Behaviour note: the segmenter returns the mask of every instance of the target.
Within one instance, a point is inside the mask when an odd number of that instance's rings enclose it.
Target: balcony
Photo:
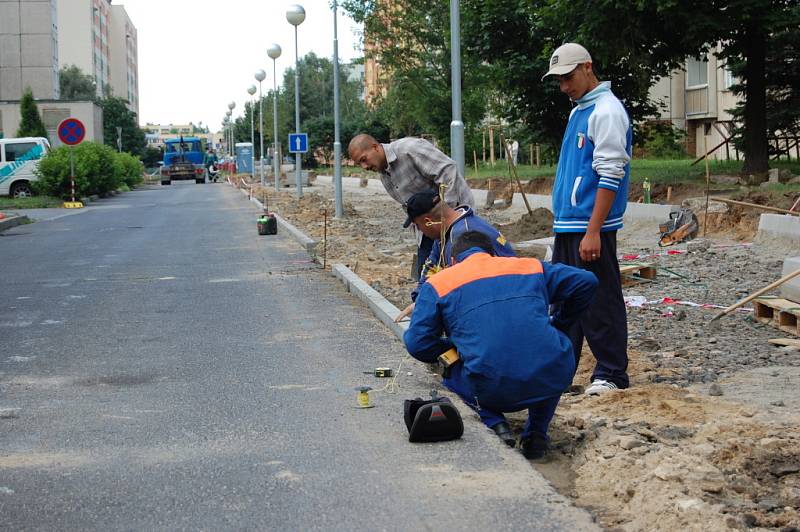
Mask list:
[[[686,89],[685,102],[686,115],[687,119],[697,118],[708,115],[710,111],[709,98],[709,90],[708,85],[690,87]]]

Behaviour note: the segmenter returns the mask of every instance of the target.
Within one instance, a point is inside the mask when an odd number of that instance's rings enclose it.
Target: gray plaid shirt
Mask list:
[[[474,208],[474,200],[473,195],[463,176],[458,174],[456,163],[426,140],[418,138],[407,137],[388,144],[382,144],[387,162],[387,168],[380,173],[382,183],[389,195],[403,206],[414,193],[429,191],[438,192],[438,185],[444,183],[447,187],[445,191],[445,200],[450,206],[467,205]]]

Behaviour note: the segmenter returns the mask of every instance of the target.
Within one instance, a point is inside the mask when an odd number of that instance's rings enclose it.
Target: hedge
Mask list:
[[[117,153],[110,147],[92,142],[84,142],[74,148],[75,190],[76,198],[96,194],[101,195],[117,189],[124,184],[130,187],[141,182],[143,168],[138,158],[126,153]],[[36,172],[38,180],[31,183],[35,193],[60,197],[66,199],[71,197],[70,170],[70,148],[65,146],[53,150],[40,160]]]

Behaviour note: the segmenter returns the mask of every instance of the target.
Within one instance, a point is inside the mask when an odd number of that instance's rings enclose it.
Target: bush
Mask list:
[[[75,191],[76,198],[96,194],[105,194],[118,188],[122,183],[127,183],[126,178],[141,181],[141,167],[137,158],[124,154],[120,155],[108,146],[91,142],[85,142],[74,147]],[[65,146],[51,151],[40,161],[36,172],[39,179],[32,183],[35,192],[69,199],[71,195],[70,180],[70,148]],[[128,158],[132,159],[137,165],[134,173],[133,163]]]
[[[120,177],[124,185],[130,188],[135,186],[143,181],[143,165],[137,157],[125,152],[115,154],[115,163]]]
[[[146,168],[154,168],[158,166],[158,162],[163,160],[163,153],[157,148],[150,146],[145,148],[142,158],[142,162]]]

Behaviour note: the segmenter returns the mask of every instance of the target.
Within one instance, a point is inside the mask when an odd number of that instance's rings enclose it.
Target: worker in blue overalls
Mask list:
[[[529,415],[521,434],[520,449],[526,458],[541,458],[547,450],[547,432],[561,395],[571,383],[576,364],[570,339],[565,332],[589,306],[597,286],[597,278],[590,272],[566,265],[541,263],[538,259],[494,256],[494,244],[483,232],[466,231],[452,245],[451,257],[454,264],[429,277],[419,290],[409,327],[403,336],[407,350],[415,358],[424,362],[435,362],[442,353],[454,347],[461,357],[443,381],[444,385],[477,410],[483,422],[491,428],[507,423],[503,413],[528,409]],[[551,316],[548,312],[552,303],[559,310]],[[509,439],[497,434],[509,444]]]

